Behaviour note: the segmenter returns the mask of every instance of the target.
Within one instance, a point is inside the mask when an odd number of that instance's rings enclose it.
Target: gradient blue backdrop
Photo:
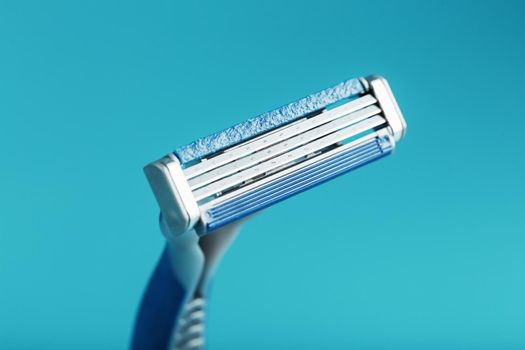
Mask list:
[[[525,124],[523,108],[525,68],[525,7],[521,2],[401,1],[234,2],[185,4],[173,1],[29,1],[0,0],[0,349],[126,349],[139,299],[164,243],[157,226],[157,208],[141,170],[144,164],[189,141],[348,78],[378,72],[389,79],[408,122],[408,134],[395,155],[273,207],[249,223],[224,260],[216,280],[209,329],[209,344],[215,349],[525,349],[525,160],[520,147]]]

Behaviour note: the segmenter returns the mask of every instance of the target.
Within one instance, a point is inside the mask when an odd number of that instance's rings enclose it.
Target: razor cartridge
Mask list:
[[[147,165],[144,170],[166,222],[172,229],[172,234],[179,235],[193,228],[199,235],[203,235],[268,207],[285,199],[392,153],[396,144],[405,134],[406,124],[388,84],[383,77],[371,76],[366,78],[352,79],[258,116],[182,147],[160,159]]]

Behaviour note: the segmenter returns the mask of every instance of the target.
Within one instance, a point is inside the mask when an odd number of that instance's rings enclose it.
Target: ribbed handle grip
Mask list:
[[[175,333],[173,350],[203,350],[205,342],[205,323],[206,309],[205,311],[206,304],[204,299],[197,297],[192,300],[188,303],[186,305],[180,319]]]

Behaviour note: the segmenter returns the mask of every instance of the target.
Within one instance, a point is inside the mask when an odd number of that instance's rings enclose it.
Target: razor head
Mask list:
[[[366,78],[353,79],[256,117],[225,130],[198,140],[146,166],[144,170],[161,210],[164,219],[175,236],[192,229],[202,235],[268,207],[289,197],[390,154],[406,131],[406,124],[388,84],[383,77],[371,76]]]

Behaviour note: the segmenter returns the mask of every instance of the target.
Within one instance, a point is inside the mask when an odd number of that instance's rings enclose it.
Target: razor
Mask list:
[[[406,124],[387,81],[378,75],[364,78],[351,79],[240,123],[179,148],[160,159],[147,165],[144,170],[161,212],[161,228],[168,241],[167,247],[147,290],[137,321],[133,345],[137,348],[203,349],[204,344],[204,316],[209,284],[218,261],[239,230],[240,223],[252,215],[290,197],[391,154],[406,131]],[[171,298],[172,310],[163,314],[169,324],[161,335],[157,330],[144,331],[144,323],[153,318],[151,309],[158,310],[165,298]],[[159,274],[171,282],[172,293],[167,295],[158,286]]]

